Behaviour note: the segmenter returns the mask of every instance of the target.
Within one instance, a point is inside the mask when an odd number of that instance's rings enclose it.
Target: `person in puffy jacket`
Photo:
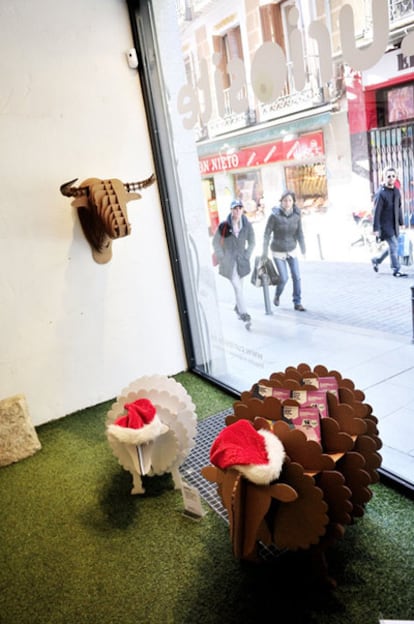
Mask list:
[[[243,203],[238,200],[232,200],[230,208],[230,212],[226,220],[220,223],[214,235],[212,242],[219,269],[219,274],[231,281],[235,295],[235,312],[243,322],[249,322],[251,318],[246,309],[243,292],[243,280],[251,271],[250,259],[255,246],[255,236],[252,224],[243,213]]]
[[[275,306],[279,306],[282,293],[288,280],[288,266],[292,277],[293,287],[293,306],[296,311],[305,311],[301,301],[301,282],[297,252],[297,245],[304,256],[306,251],[300,210],[296,205],[295,192],[287,190],[282,195],[280,199],[280,205],[273,207],[265,228],[263,244],[263,257],[267,256],[270,241],[270,248],[280,279],[279,283],[276,288],[273,302]]]

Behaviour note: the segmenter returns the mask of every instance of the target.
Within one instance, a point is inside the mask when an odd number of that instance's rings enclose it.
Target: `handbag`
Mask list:
[[[251,283],[256,287],[263,287],[263,278],[266,274],[267,278],[267,283],[270,285],[277,285],[280,281],[280,277],[272,260],[266,257],[258,256],[255,259],[254,266],[251,277]]]
[[[275,265],[273,261],[270,259],[266,257],[264,261],[264,263],[265,271],[269,279],[269,284],[272,285],[278,285],[280,282],[280,277]]]
[[[226,222],[224,222],[224,223],[221,230],[220,244],[223,248],[224,242],[224,238],[226,237],[227,231],[227,227],[228,227]],[[212,255],[212,263],[214,267],[218,265],[219,265],[219,261],[217,257],[215,252],[213,252]]]

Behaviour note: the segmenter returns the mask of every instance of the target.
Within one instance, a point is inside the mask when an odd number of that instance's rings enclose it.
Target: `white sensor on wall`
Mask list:
[[[127,55],[128,64],[131,69],[137,69],[138,67],[138,61],[137,54],[135,48],[131,48],[127,53],[126,55]]]

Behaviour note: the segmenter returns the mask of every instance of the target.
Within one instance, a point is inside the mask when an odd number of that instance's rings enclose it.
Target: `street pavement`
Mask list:
[[[302,303],[307,311],[303,313],[294,312],[292,301],[292,283],[290,278],[280,299],[280,308],[273,306],[274,287],[270,287],[271,306],[273,314],[302,314],[308,320],[321,321],[388,333],[392,336],[401,336],[411,340],[413,335],[413,318],[412,301],[414,285],[414,268],[411,266],[400,269],[409,274],[407,278],[394,278],[387,259],[380,265],[378,274],[374,272],[370,260],[366,262],[345,262],[309,261],[299,259],[302,285]],[[253,316],[259,313],[257,305],[258,294],[246,285],[245,290],[248,306]],[[261,291],[259,297],[264,301]]]
[[[391,336],[400,336],[411,340],[413,336],[413,311],[414,265],[401,267],[401,271],[408,273],[407,278],[395,278],[392,274],[388,256],[379,267],[378,273],[374,272],[371,261],[377,251],[374,236],[369,241],[358,240],[361,234],[352,219],[336,225],[336,230],[331,225],[325,226],[316,220],[311,222],[304,219],[305,238],[307,250],[306,258],[299,257],[302,286],[302,303],[306,309],[305,313],[307,321],[321,321],[387,333]],[[271,310],[276,315],[293,314],[292,295],[292,283],[290,277],[280,301],[280,308],[273,307],[274,287],[270,288]],[[253,288],[246,280],[245,291],[247,306],[252,317],[261,313],[260,304],[263,308],[263,296],[261,289]],[[261,254],[265,220],[254,223],[256,246],[254,256]]]

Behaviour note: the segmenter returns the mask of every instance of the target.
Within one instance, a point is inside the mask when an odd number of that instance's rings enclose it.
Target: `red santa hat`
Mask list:
[[[212,464],[224,470],[231,467],[239,471],[251,482],[261,485],[267,484],[279,477],[285,457],[284,447],[278,437],[270,431],[264,429],[256,430],[251,422],[245,419],[240,419],[221,431],[214,441],[210,450],[210,460]]]
[[[127,413],[120,416],[107,428],[109,434],[113,436],[120,442],[139,445],[149,442],[168,431],[168,426],[162,423],[156,412],[155,407],[149,399],[141,398],[131,403],[127,403],[123,406]]]

